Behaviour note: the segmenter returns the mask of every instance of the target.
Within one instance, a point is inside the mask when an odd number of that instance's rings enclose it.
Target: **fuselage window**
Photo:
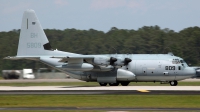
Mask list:
[[[178,69],[181,70],[181,66],[179,66]]]
[[[165,66],[165,70],[175,70],[175,66]]]
[[[168,70],[168,66],[167,67],[166,65],[165,70]]]

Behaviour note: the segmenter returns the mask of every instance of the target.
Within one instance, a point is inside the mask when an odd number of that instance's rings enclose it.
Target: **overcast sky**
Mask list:
[[[44,29],[57,29],[64,30],[62,29],[72,28],[84,30],[93,29],[100,30],[105,32],[109,31],[111,27],[116,27],[120,29],[134,29],[136,30],[144,26],[152,26],[157,25],[161,27],[162,29],[167,28],[171,29],[177,32],[187,27],[200,26],[200,0],[0,0],[0,31],[9,31],[15,29],[20,29],[21,25],[22,18],[23,12],[27,9],[34,9]]]

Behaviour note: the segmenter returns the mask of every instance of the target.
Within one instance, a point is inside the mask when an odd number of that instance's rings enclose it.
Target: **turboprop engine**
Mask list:
[[[98,57],[95,57],[93,61],[94,64],[101,65],[107,65],[105,66],[109,65],[113,65],[115,61],[116,63],[117,59],[113,57],[101,56]]]
[[[124,59],[120,57],[114,58],[116,57],[112,57],[103,56],[99,57],[95,57],[93,61],[93,63],[99,65],[103,65],[107,66],[108,65],[117,66],[121,66],[128,65],[128,63],[132,61],[130,58],[124,58]]]
[[[132,61],[130,58],[123,58],[125,59],[121,58],[115,58],[118,60],[112,64],[115,66],[124,66],[128,65],[128,63]]]

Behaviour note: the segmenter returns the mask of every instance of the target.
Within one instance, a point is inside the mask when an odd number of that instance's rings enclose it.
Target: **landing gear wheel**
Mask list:
[[[173,81],[171,81],[169,82],[171,86],[177,86],[178,84],[179,83],[175,80]]]
[[[121,82],[121,85],[124,86],[128,86],[130,82]]]
[[[106,83],[99,83],[101,87],[102,86],[106,86],[108,84]]]
[[[109,83],[110,86],[118,86],[119,85],[118,81],[117,83]]]

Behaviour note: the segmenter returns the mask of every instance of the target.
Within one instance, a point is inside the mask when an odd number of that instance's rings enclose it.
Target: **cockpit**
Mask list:
[[[173,59],[172,62],[172,64],[180,64],[182,62],[178,59]]]
[[[182,59],[173,59],[172,62],[172,64],[180,64],[184,67],[188,67],[187,63]]]
[[[180,60],[181,63],[187,63],[183,60]]]
[[[183,66],[188,67],[187,63],[183,60],[180,60],[180,61],[182,65]]]

